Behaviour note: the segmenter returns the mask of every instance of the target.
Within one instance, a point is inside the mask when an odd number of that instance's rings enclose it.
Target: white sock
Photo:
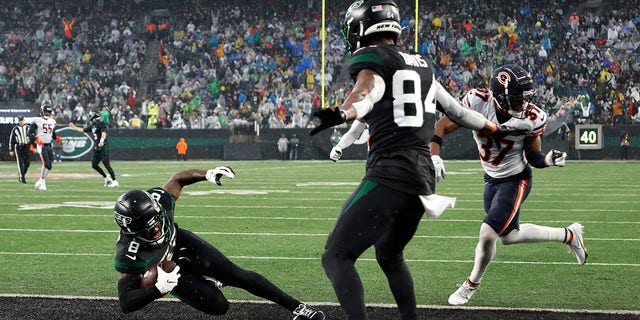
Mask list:
[[[487,223],[483,223],[480,230],[479,241],[476,247],[475,251],[474,266],[468,280],[479,285],[487,267],[495,256],[496,250],[496,240],[498,236],[496,232]]]
[[[569,231],[565,228],[561,228],[542,226],[527,223],[527,224],[520,224],[520,230],[513,230],[507,235],[500,238],[503,244],[527,243],[546,242],[552,241],[565,243],[569,238]]]

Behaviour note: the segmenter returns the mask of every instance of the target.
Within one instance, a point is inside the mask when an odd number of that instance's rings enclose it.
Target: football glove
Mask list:
[[[232,168],[231,168],[227,166],[220,166],[213,169],[208,170],[206,174],[206,179],[211,182],[217,184],[215,185],[221,186],[222,184],[221,179],[224,175],[225,176],[231,179],[235,178],[235,173]]]
[[[342,148],[336,145],[337,146],[333,147],[330,153],[329,157],[332,161],[336,162],[337,161],[341,158],[342,152]]]
[[[436,183],[446,179],[446,173],[444,163],[442,159],[439,155],[432,155],[431,157],[434,167],[436,179]]]
[[[179,272],[180,268],[181,267],[177,266],[170,272],[165,272],[158,264],[157,269],[157,280],[155,286],[163,295],[171,291],[177,286],[180,276]]]
[[[567,153],[557,150],[553,149],[547,153],[545,157],[545,164],[548,166],[558,166],[562,167],[565,166],[565,160],[567,156]]]
[[[36,138],[35,143],[39,146],[45,145],[44,144],[44,143],[40,138]]]
[[[321,122],[319,126],[311,130],[310,135],[313,136],[319,132],[331,127],[341,124],[345,122],[345,120],[342,115],[340,109],[336,107],[337,108],[326,108],[314,111],[312,116],[319,118]]]

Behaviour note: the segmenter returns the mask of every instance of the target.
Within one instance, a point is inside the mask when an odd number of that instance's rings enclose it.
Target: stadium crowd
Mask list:
[[[101,111],[111,127],[150,128],[233,128],[258,126],[268,128],[304,128],[313,125],[309,118],[312,110],[323,106],[320,96],[324,79],[326,106],[339,105],[349,89],[352,81],[342,72],[346,60],[340,26],[347,0],[333,1],[326,14],[327,32],[324,71],[322,76],[320,29],[322,25],[319,1],[291,1],[279,0],[220,2],[195,1],[150,1],[82,0],[71,2],[43,0],[6,0],[0,10],[0,101],[49,102],[54,108],[58,123],[84,122],[89,111]],[[510,1],[452,1],[421,1],[418,51],[432,56],[440,82],[458,97],[472,87],[485,86],[492,70],[500,64],[517,63],[529,70],[537,83],[538,103],[555,119],[569,123],[640,124],[638,105],[640,98],[640,9],[631,1],[606,1],[599,7],[577,6],[575,1],[558,0],[550,2],[524,1],[517,7]],[[416,23],[411,14],[404,14],[402,44],[412,47]],[[401,12],[414,13],[413,2],[406,2]]]

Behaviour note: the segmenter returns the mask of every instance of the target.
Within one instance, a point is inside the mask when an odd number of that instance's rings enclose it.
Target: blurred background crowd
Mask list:
[[[87,0],[68,1],[30,0],[4,0],[0,10],[0,102],[21,101],[52,104],[58,123],[84,122],[90,111],[100,112],[103,120],[113,128],[173,128],[212,129],[305,128],[313,126],[310,116],[314,108],[339,105],[350,88],[351,81],[345,73],[347,59],[340,30],[343,14],[350,1],[332,0],[326,7],[326,50],[323,76],[321,37],[322,13],[320,0],[205,1]],[[437,78],[458,98],[472,87],[485,87],[492,70],[503,63],[518,63],[530,71],[537,85],[536,104],[546,109],[552,119],[562,123],[639,124],[638,104],[640,100],[640,7],[638,1],[474,1],[420,1],[417,47],[414,41],[416,23],[414,1],[396,1],[401,7],[403,29],[402,44],[431,57],[435,65]],[[321,101],[322,85],[325,90],[325,102]]]

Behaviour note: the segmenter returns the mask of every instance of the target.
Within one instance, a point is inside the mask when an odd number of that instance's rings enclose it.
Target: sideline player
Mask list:
[[[462,305],[468,302],[478,288],[487,267],[495,255],[497,238],[505,245],[520,243],[547,242],[552,241],[567,244],[569,249],[576,257],[579,264],[584,264],[588,254],[583,243],[583,226],[576,222],[565,228],[559,228],[536,225],[531,223],[519,224],[520,208],[530,192],[532,185],[532,171],[530,166],[541,168],[565,165],[566,153],[551,149],[546,155],[542,152],[540,136],[546,128],[547,116],[543,110],[529,102],[534,94],[533,81],[528,72],[518,65],[506,65],[496,69],[490,79],[490,89],[479,88],[470,90],[463,99],[464,105],[483,114],[487,118],[495,122],[518,130],[518,134],[506,135],[500,139],[484,135],[473,130],[473,137],[476,142],[482,166],[485,172],[484,203],[486,214],[480,229],[479,238],[475,251],[474,267],[470,275],[458,289],[449,297],[448,302],[453,305]],[[430,146],[433,161],[438,179],[445,179],[445,169],[440,154],[444,134],[457,130],[460,126],[447,117],[443,117],[437,123]]]
[[[41,116],[34,119],[29,129],[29,134],[36,143],[36,150],[40,157],[42,164],[40,179],[36,181],[35,186],[36,190],[47,191],[46,178],[51,169],[54,158],[52,147],[52,140],[61,140],[61,137],[56,135],[56,120],[52,117],[53,109],[51,105],[45,102],[41,107]]]
[[[243,289],[254,295],[270,300],[291,311],[295,320],[321,320],[325,318],[323,312],[317,310],[288,295],[260,274],[243,269],[231,261],[219,250],[193,233],[178,226],[174,221],[175,202],[179,199],[184,186],[207,180],[220,186],[222,177],[235,178],[235,172],[229,167],[222,166],[209,170],[192,169],[174,173],[163,186],[145,190],[134,190],[124,193],[117,199],[114,209],[114,217],[121,230],[117,244],[115,267],[120,274],[118,285],[118,292],[121,309],[125,312],[131,312],[142,308],[151,302],[169,293],[196,309],[211,315],[224,315],[230,306],[220,289],[221,284]],[[157,281],[153,287],[141,288],[141,276],[151,268],[157,269]],[[164,260],[174,261],[177,266],[170,272],[166,272],[159,266]]]
[[[116,175],[110,164],[109,149],[109,144],[107,138],[107,127],[105,123],[101,121],[99,113],[92,112],[88,115],[89,123],[85,128],[78,127],[72,122],[69,123],[69,127],[79,132],[91,133],[91,136],[94,141],[94,145],[92,161],[92,168],[100,174],[104,179],[104,187],[115,188],[120,186],[116,179]],[[109,177],[100,166],[101,161],[109,174]]]

